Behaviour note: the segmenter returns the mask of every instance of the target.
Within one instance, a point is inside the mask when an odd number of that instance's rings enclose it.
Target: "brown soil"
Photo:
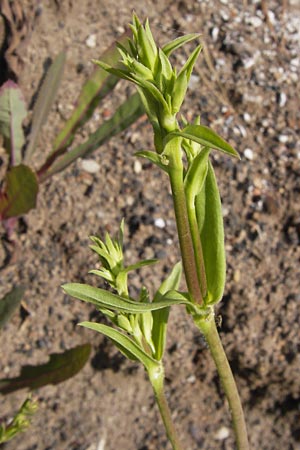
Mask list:
[[[23,1],[27,18],[38,13],[30,39],[22,54],[24,67],[19,77],[28,103],[36,90],[46,61],[65,47],[68,51],[68,61],[61,90],[40,144],[40,154],[45,156],[62,122],[68,115],[82,83],[92,70],[91,58],[97,57],[124,29],[134,9],[141,18],[149,17],[155,34],[161,43],[186,32],[201,32],[207,44],[214,72],[207,70],[208,56],[200,58],[184,109],[189,118],[201,113],[203,124],[209,125],[235,146],[243,157],[240,162],[215,154],[214,161],[223,200],[228,266],[226,293],[218,311],[222,316],[221,336],[238,383],[245,410],[252,448],[257,450],[300,449],[299,306],[300,252],[299,189],[300,150],[299,143],[299,82],[300,10],[297,1],[241,2],[237,0],[207,1],[134,1],[129,4],[124,0],[46,1]],[[92,358],[77,376],[60,385],[42,388],[33,394],[39,399],[39,410],[27,432],[3,446],[7,450],[115,450],[148,450],[169,448],[153,396],[142,367],[125,360],[109,342],[100,335],[76,326],[79,321],[95,317],[93,308],[65,296],[59,286],[66,281],[96,281],[86,273],[98,262],[87,246],[90,234],[116,233],[121,218],[125,217],[127,226],[126,255],[129,262],[154,256],[163,259],[159,265],[145,269],[131,279],[133,291],[141,281],[153,291],[169,269],[179,258],[174,217],[167,181],[160,171],[147,162],[142,162],[142,171],[135,163],[134,151],[152,147],[150,127],[144,121],[111,141],[92,155],[101,167],[94,176],[84,172],[80,161],[42,186],[37,208],[20,221],[17,235],[18,249],[15,259],[1,271],[0,297],[16,284],[26,284],[25,302],[30,313],[24,320],[16,313],[1,335],[0,378],[18,374],[22,365],[46,362],[48,353],[59,352],[80,343],[91,342],[93,347]],[[166,356],[167,394],[174,419],[186,450],[234,449],[229,412],[213,363],[203,340],[182,307],[172,310]],[[102,108],[79,139],[84,136],[129,93],[126,84],[120,83],[111,99],[106,99],[104,115]],[[0,398],[0,415],[10,417],[24,400],[26,393],[22,391]],[[96,35],[96,48],[87,47],[86,40],[92,34]],[[164,228],[156,228],[154,220],[161,217],[167,222]],[[267,3],[269,24],[260,8]],[[185,58],[183,52],[177,57],[179,65]]]

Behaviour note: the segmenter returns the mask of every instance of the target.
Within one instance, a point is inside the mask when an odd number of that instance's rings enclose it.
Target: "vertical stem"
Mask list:
[[[196,303],[201,304],[203,299],[199,283],[195,255],[188,214],[183,179],[183,168],[181,150],[181,139],[173,139],[168,145],[170,146],[169,150],[170,158],[172,158],[169,173],[171,187],[178,234],[179,241],[182,259],[188,290],[192,298]]]
[[[235,381],[228,361],[217,330],[213,312],[207,317],[203,317],[194,321],[195,323],[204,335],[208,344],[219,374],[229,405],[232,417],[233,426],[235,434],[238,450],[249,450],[249,445],[245,420],[241,402]]]
[[[156,368],[155,371],[148,371],[149,378],[152,385],[155,396],[156,401],[165,427],[166,433],[168,438],[171,443],[173,450],[184,450],[180,442],[172,420],[171,414],[164,391],[164,374],[162,366],[160,366],[159,371]]]

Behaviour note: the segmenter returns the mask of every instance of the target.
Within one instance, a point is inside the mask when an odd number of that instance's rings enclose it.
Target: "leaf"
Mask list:
[[[0,300],[0,329],[9,321],[12,315],[19,305],[21,301],[24,294],[24,288],[21,286],[16,286]]]
[[[173,138],[179,136],[196,142],[204,146],[218,150],[227,154],[231,156],[239,158],[239,155],[236,150],[216,133],[208,127],[201,125],[189,125],[181,131],[176,131],[168,134],[167,138],[167,142]]]
[[[91,344],[82,344],[59,354],[55,353],[51,355],[48,363],[36,366],[29,365],[22,367],[20,376],[15,378],[0,380],[0,393],[4,395],[24,388],[28,388],[31,390],[39,388],[49,384],[58,384],[74,376],[83,368],[89,357],[91,350]]]
[[[139,261],[139,262],[132,265],[128,266],[123,269],[122,268],[122,272],[128,273],[128,272],[142,268],[142,267],[151,265],[155,264],[160,260],[156,259],[148,259],[150,260],[145,260]]]
[[[3,84],[0,89],[0,133],[4,138],[4,144],[7,151],[11,157],[11,164],[16,165],[20,164],[22,160],[21,150],[25,141],[23,129],[22,125],[23,121],[27,115],[27,111],[23,95],[17,84],[10,80],[9,80]]]
[[[208,157],[210,152],[210,148],[204,148],[193,160],[190,165],[187,172],[184,180],[184,184],[186,195],[187,201],[189,205],[193,206],[195,198],[201,191],[207,174],[208,168]]]
[[[211,305],[216,303],[222,298],[225,284],[226,272],[226,265],[224,239],[224,230],[220,196],[213,168],[210,162],[208,162],[208,170],[204,186],[200,193],[195,200],[196,213],[202,247],[207,286],[207,294],[204,300],[205,304]]]
[[[78,325],[85,327],[103,334],[113,341],[117,347],[128,359],[135,360],[139,360],[144,365],[147,370],[157,365],[157,361],[156,361],[149,355],[135,342],[130,338],[119,331],[113,328],[106,325],[90,322],[83,322]]]
[[[163,158],[158,154],[152,151],[149,151],[145,150],[143,151],[139,151],[135,153],[135,156],[143,157],[143,158],[147,159],[158,166],[160,168],[164,171],[168,173],[168,164],[163,164]]]
[[[39,134],[48,116],[57,94],[60,84],[65,64],[66,56],[65,52],[61,52],[55,58],[48,71],[40,89],[34,106],[31,127],[31,131],[29,137],[28,144],[26,149],[25,160],[28,162],[36,149]]]
[[[144,112],[140,99],[138,94],[134,94],[118,108],[112,118],[103,123],[97,130],[96,132],[92,133],[86,141],[60,157],[52,165],[53,158],[49,157],[45,164],[45,170],[39,170],[41,182],[50,176],[63,170],[78,158],[86,156],[91,153],[112,137],[127,128],[139,118]]]
[[[0,193],[0,217],[2,220],[7,218],[19,216],[26,213],[31,209],[35,208],[38,191],[39,187],[35,173],[27,166],[22,164],[13,167],[6,173],[4,189]]]
[[[152,312],[153,321],[152,334],[152,339],[155,350],[155,358],[159,361],[162,359],[164,352],[166,341],[166,336],[169,313],[170,308],[169,307]],[[154,303],[161,301],[166,293],[171,290],[175,290],[179,288],[180,281],[182,273],[182,265],[179,261],[174,267],[169,275],[162,283],[156,293],[153,300]]]
[[[74,110],[71,116],[67,121],[53,143],[53,148],[51,154],[57,152],[58,150],[62,151],[71,145],[74,139],[76,130],[84,125],[92,116],[93,112],[99,105],[100,101],[104,99],[114,88],[120,79],[109,74],[100,67],[96,67],[92,74],[83,85],[75,104]],[[112,66],[118,66],[119,54],[115,43],[101,54],[99,59]],[[128,31],[120,37],[119,41],[125,45],[128,39]]]
[[[174,304],[189,304],[188,300],[182,298],[178,301],[173,299],[163,299],[160,301],[149,303],[136,302],[116,295],[106,290],[83,284],[77,283],[70,283],[62,286],[63,290],[68,294],[83,301],[94,304],[99,308],[105,308],[120,311],[131,313],[145,313],[143,312],[158,310]]]
[[[175,39],[164,45],[162,49],[164,53],[168,56],[174,51],[181,47],[182,46],[186,43],[191,42],[191,41],[200,37],[200,34],[196,33],[192,33],[184,36],[181,36]]]

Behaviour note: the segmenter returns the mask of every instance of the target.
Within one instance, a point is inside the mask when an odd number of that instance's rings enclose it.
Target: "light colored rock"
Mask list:
[[[249,160],[253,160],[254,156],[253,150],[249,148],[246,148],[243,153],[244,153],[245,158],[247,158]]]
[[[229,429],[227,427],[223,426],[216,432],[215,439],[221,441],[222,441],[228,438],[230,433]]]
[[[96,42],[96,38],[97,40],[96,34],[92,34],[90,35],[89,35],[85,42],[87,47],[91,48],[95,48],[97,43]]]
[[[95,161],[91,159],[82,159],[80,165],[82,170],[88,173],[93,174],[98,173],[100,169],[100,165]]]
[[[164,219],[160,218],[157,218],[156,220],[155,218],[154,225],[157,227],[162,229],[165,228],[166,224]]]

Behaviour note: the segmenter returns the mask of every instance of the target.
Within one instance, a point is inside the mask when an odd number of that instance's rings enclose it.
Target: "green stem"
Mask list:
[[[171,414],[166,397],[164,391],[164,373],[163,368],[161,365],[153,371],[148,371],[149,378],[152,385],[155,396],[156,401],[159,408],[160,414],[162,418],[168,438],[171,443],[173,450],[184,450],[180,442],[176,431],[173,422]]]
[[[172,149],[170,149],[170,156],[172,159],[171,166],[169,170],[169,174],[176,220],[181,253],[182,259],[188,290],[192,298],[196,303],[201,304],[203,299],[198,278],[193,242],[191,234],[186,201],[183,180],[183,166],[181,156],[181,139],[174,139],[171,141],[172,145]]]
[[[233,426],[236,438],[237,446],[238,450],[249,450],[249,445],[245,420],[241,402],[235,381],[228,361],[217,330],[215,322],[214,314],[213,312],[207,317],[202,317],[194,320],[196,325],[204,335],[217,368],[229,405],[232,417]]]

